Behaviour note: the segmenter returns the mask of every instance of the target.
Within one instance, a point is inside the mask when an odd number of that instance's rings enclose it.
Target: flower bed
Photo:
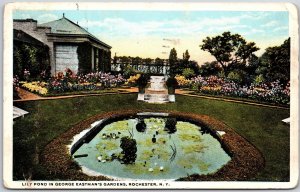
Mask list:
[[[72,73],[68,73],[67,72],[65,76],[60,75],[53,77],[49,80],[48,87],[49,91],[54,93],[71,92],[73,91],[98,90],[108,89],[120,86],[121,85],[125,82],[125,80],[120,74],[115,76],[108,73],[96,72],[94,73],[89,73],[85,75],[73,75]]]
[[[37,81],[29,82],[25,81],[21,82],[23,88],[31,92],[36,93],[43,96],[50,94],[50,95],[71,92],[92,91],[96,91],[109,89],[117,87],[122,85],[126,80],[120,75],[112,75],[109,73],[96,72],[94,73],[89,73],[85,75],[74,75],[71,70],[67,70],[65,75],[62,73],[58,73],[58,75],[50,78],[47,82],[43,82]]]
[[[35,81],[31,82],[21,82],[22,86],[22,87],[31,92],[36,93],[40,95],[46,95],[48,93],[48,89],[46,88],[47,84],[48,83],[43,82]]]
[[[185,77],[180,75],[176,75],[175,78],[177,80],[179,88],[180,87],[189,87],[189,86],[191,82],[190,80],[185,78]]]
[[[133,86],[137,86],[137,80],[140,78],[141,74],[135,74],[137,75],[130,76],[125,83],[125,85]]]
[[[248,85],[250,86],[245,85],[243,86],[227,79],[219,78],[215,76],[205,77],[198,76],[191,79],[190,86],[191,89],[195,90],[200,93],[214,95],[227,96],[232,97],[236,97],[250,99],[258,101],[271,103],[278,104],[283,104],[288,105],[290,102],[290,87],[289,83],[285,86],[277,81],[269,83],[254,84]]]

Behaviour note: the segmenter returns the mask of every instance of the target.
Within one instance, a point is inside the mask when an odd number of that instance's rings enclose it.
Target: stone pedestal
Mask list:
[[[169,101],[170,102],[175,102],[175,94],[170,94],[168,95]]]
[[[144,101],[145,95],[144,93],[138,93],[138,97],[137,100],[140,101]]]
[[[150,87],[145,90],[145,93],[138,93],[138,97],[137,100],[140,101],[144,101],[150,103],[160,103],[175,102],[175,94],[168,94],[168,90],[166,88],[165,83],[165,79],[167,79],[163,76],[151,76],[150,83]]]
[[[148,90],[153,91],[165,91],[165,86],[164,88],[165,81],[165,77],[163,76],[151,76],[150,79],[150,88],[149,86]]]

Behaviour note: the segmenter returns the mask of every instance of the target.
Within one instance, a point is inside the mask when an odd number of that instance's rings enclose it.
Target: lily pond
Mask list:
[[[174,118],[154,117],[147,117],[143,118],[135,118],[120,120],[106,125],[98,132],[94,138],[87,143],[83,143],[72,156],[75,161],[82,167],[83,172],[90,175],[102,175],[118,179],[169,180],[173,180],[193,174],[200,174],[198,175],[213,173],[229,162],[231,158],[222,148],[220,142],[216,139],[206,130],[192,123],[183,121],[178,121]]]

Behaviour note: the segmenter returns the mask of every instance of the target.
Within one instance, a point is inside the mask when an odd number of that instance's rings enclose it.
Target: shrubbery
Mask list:
[[[177,75],[176,74],[175,78],[178,83],[178,86],[181,87],[189,87],[190,83],[190,80],[185,78],[185,76]]]
[[[166,82],[167,87],[170,87],[177,88],[178,84],[178,83],[177,79],[173,77],[169,77]]]
[[[137,86],[143,88],[147,86],[148,82],[150,77],[146,74],[142,73],[136,81]]]
[[[139,78],[141,74],[135,74],[137,75],[130,76],[125,83],[127,85],[132,86],[136,86],[137,85],[137,81]]]
[[[195,76],[195,73],[193,69],[189,68],[185,68],[182,73],[182,75],[186,78],[190,78]]]

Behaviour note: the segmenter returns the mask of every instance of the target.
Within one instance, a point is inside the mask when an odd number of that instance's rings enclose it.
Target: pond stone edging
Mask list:
[[[265,165],[264,157],[260,151],[246,139],[238,134],[231,128],[222,122],[206,115],[173,111],[157,110],[154,112],[164,113],[168,113],[170,116],[177,117],[191,121],[208,128],[213,136],[220,141],[222,148],[233,158],[229,162],[213,174],[203,175],[194,174],[183,178],[179,178],[178,181],[247,181],[256,175]],[[55,179],[74,180],[85,180],[89,181],[94,180],[111,180],[113,179],[103,176],[89,176],[83,173],[79,165],[69,157],[72,157],[67,146],[71,144],[74,136],[86,129],[90,128],[91,124],[101,119],[118,118],[126,118],[130,116],[134,116],[138,113],[153,112],[152,110],[123,110],[121,111],[114,111],[96,115],[78,123],[60,136],[53,140],[46,146],[41,154],[41,163]],[[221,135],[217,133],[221,131],[227,133]]]

